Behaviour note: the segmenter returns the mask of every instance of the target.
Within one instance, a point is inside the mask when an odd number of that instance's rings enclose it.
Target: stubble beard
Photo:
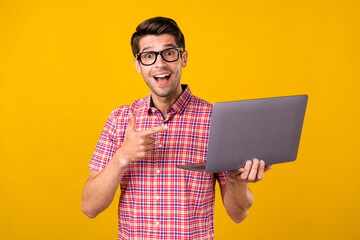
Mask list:
[[[151,80],[153,79],[148,80],[144,79],[146,83],[152,92],[157,96],[162,98],[166,98],[172,96],[178,87],[180,83],[180,79],[176,79],[171,85],[169,90],[165,92],[163,92],[157,89],[158,88],[154,85],[157,83],[151,83]],[[173,77],[175,76],[170,76]],[[177,77],[176,75],[175,77]]]

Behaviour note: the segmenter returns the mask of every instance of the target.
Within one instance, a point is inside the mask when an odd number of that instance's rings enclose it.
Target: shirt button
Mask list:
[[[159,147],[161,148],[162,146],[160,143]]]
[[[158,220],[157,222],[156,220],[156,226],[160,225],[159,224]]]
[[[158,168],[156,172],[159,174],[160,172],[160,170]]]
[[[156,200],[160,200],[158,199],[161,197],[157,196],[155,198]]]

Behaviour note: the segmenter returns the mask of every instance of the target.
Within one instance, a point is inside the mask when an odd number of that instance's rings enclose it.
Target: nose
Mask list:
[[[166,65],[166,61],[162,58],[161,54],[158,54],[157,58],[154,64],[154,66],[161,67]]]

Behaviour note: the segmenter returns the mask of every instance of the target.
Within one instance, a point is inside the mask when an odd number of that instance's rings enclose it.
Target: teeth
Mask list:
[[[161,75],[155,75],[154,77],[158,78],[167,77],[171,75],[169,74],[163,74]]]

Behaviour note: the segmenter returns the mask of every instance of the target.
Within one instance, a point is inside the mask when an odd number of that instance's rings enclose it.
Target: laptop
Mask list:
[[[295,161],[297,157],[303,123],[308,99],[308,95],[296,95],[291,96],[267,98],[215,103],[212,111],[207,155],[206,162],[178,165],[177,168],[194,171],[213,173],[239,169],[244,166],[247,160],[257,158],[265,161],[266,165]]]

